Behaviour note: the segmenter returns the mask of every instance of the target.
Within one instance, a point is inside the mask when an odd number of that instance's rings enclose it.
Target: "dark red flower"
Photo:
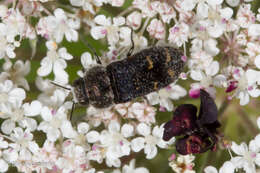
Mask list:
[[[184,104],[177,107],[173,115],[173,119],[167,122],[164,126],[164,131],[163,138],[166,142],[175,136],[184,136],[181,138],[176,140],[176,151],[183,155],[187,154],[191,154],[202,153],[210,149],[214,150],[216,145],[217,139],[216,135],[218,130],[215,130],[221,126],[217,119],[217,114],[218,114],[216,105],[214,101],[206,91],[200,89],[200,96],[201,102],[199,115],[197,117],[197,109],[194,105],[190,104]]]

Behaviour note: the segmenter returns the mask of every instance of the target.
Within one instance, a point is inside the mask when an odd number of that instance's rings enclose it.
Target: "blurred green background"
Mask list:
[[[225,139],[239,143],[243,141],[247,142],[253,138],[256,134],[260,132],[256,125],[257,116],[260,116],[260,98],[251,100],[249,105],[243,107],[239,105],[239,100],[235,99],[228,103],[225,101],[226,96],[223,90],[219,89],[217,93],[217,98],[216,102],[219,109],[223,110],[219,117],[222,126],[220,130],[223,134]],[[27,94],[26,101],[31,101],[37,98],[39,92],[34,83],[36,77],[37,69],[39,68],[41,59],[46,55],[45,39],[39,38],[37,41],[36,53],[33,59],[30,59],[32,51],[29,40],[23,40],[21,47],[16,49],[17,57],[16,59],[29,60],[31,61],[31,71],[27,78],[30,84],[31,89]],[[159,153],[154,160],[146,160],[144,153],[130,155],[132,156],[129,157],[137,159],[137,167],[144,166],[148,168],[151,173],[166,173],[173,172],[168,165],[168,158],[175,150],[173,145],[172,150],[163,150],[159,149]],[[80,41],[73,43],[63,41],[60,47],[65,46],[69,53],[73,55],[74,59],[66,62],[69,64],[66,70],[69,74],[70,83],[71,83],[78,78],[77,73],[78,70],[82,69],[80,58],[81,54],[86,51],[91,51]],[[212,165],[218,168],[218,167],[222,165],[225,160],[229,160],[230,158],[227,151],[218,146],[218,150],[215,153],[210,151],[203,154],[196,155],[195,166],[195,170],[202,173],[202,169],[207,165]],[[109,4],[100,9],[99,13],[109,16],[114,16],[130,6],[131,1],[126,0],[124,6],[120,8],[111,7]],[[82,33],[80,37],[85,37],[91,45],[95,48],[99,55],[108,50],[106,43],[104,42],[93,40],[87,33]],[[159,124],[167,121],[171,119],[172,113],[170,112],[158,112],[156,118]],[[191,103],[199,106],[199,99],[191,99],[187,96],[177,101],[173,101],[175,106],[186,103]],[[78,123],[84,115],[85,108],[77,107],[73,116],[73,123]],[[67,10],[68,1],[64,0],[55,2],[57,6]],[[255,13],[260,6],[260,0],[253,0],[252,5],[253,10]],[[34,133],[36,140],[41,144],[44,142],[41,133]],[[188,89],[191,81],[179,81],[179,84]],[[53,76],[52,74],[47,77],[53,80]],[[32,22],[38,21],[36,19],[32,18]],[[15,172],[15,169],[12,169],[8,172]],[[1,65],[4,60],[0,60]],[[99,165],[101,169],[104,165]],[[130,160],[126,158],[124,160]]]

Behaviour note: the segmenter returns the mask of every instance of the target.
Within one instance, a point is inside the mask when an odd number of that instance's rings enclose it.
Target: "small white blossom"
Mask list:
[[[155,19],[153,19],[147,28],[148,33],[149,31],[150,36],[155,38],[159,40],[162,39],[164,39],[165,35],[165,31],[163,23],[159,20]]]
[[[119,167],[121,163],[121,161],[119,159],[120,157],[125,156],[130,154],[130,142],[124,137],[126,136],[131,136],[131,131],[129,135],[129,131],[134,130],[128,125],[123,125],[120,132],[120,124],[114,121],[113,121],[109,124],[108,129],[109,130],[103,130],[100,135],[100,142],[102,147],[105,148],[106,152],[105,154],[107,167],[108,166],[112,166]]]
[[[137,11],[132,12],[129,16],[128,14],[126,21],[127,25],[131,26],[134,30],[136,30],[140,27],[142,19],[141,13]]]
[[[107,37],[108,42],[111,46],[112,45],[116,44],[119,40],[119,27],[125,24],[125,18],[123,17],[117,17],[113,18],[113,24],[111,20],[111,18],[107,18],[106,16],[102,15],[97,15],[94,20],[99,26],[95,26],[91,28],[91,34],[93,38],[97,40],[102,38]]]
[[[38,130],[41,130],[47,134],[47,139],[53,142],[54,141],[56,141],[58,137],[60,137],[61,134],[64,137],[70,138],[75,136],[76,135],[75,132],[72,127],[71,123],[67,118],[66,110],[65,110],[64,106],[61,106],[58,110],[47,108],[49,107],[43,107],[41,111],[41,115],[44,121],[41,122],[38,127]]]
[[[25,77],[30,71],[30,61],[27,60],[25,63],[23,61],[19,60],[18,59],[13,65],[11,61],[6,61],[3,66],[4,72],[3,71],[0,75],[0,81],[3,81],[8,79],[13,81],[13,83],[17,86],[22,86],[27,90],[31,89],[29,87],[28,81],[25,78]]]
[[[143,149],[147,159],[151,159],[155,157],[157,154],[157,146],[161,148],[165,148],[167,147],[167,143],[162,139],[164,129],[162,124],[160,127],[156,126],[153,129],[151,133],[151,127],[147,125],[144,123],[140,123],[137,127],[137,132],[143,136],[144,137],[140,137],[134,138],[131,142],[131,146],[133,151],[138,152]]]
[[[235,167],[244,169],[246,173],[255,173],[256,171],[255,165],[256,165],[260,166],[260,152],[259,154],[260,149],[255,140],[251,140],[249,144],[249,148],[245,143],[240,143],[242,144],[238,145],[234,142],[232,142],[232,144],[231,148],[234,153],[238,155],[238,156],[233,157],[231,160],[235,165]]]
[[[188,155],[182,156],[184,155],[179,155],[175,161],[175,159],[171,160],[170,160],[169,164],[172,169],[173,170],[177,173],[195,173],[195,171],[193,169],[194,165],[193,160],[196,158],[192,155]]]
[[[41,63],[41,67],[39,68],[37,72],[39,76],[46,76],[49,74],[53,71],[55,75],[55,81],[62,84],[66,84],[68,81],[68,75],[65,71],[64,69],[67,67],[67,64],[65,60],[70,60],[74,57],[67,52],[66,48],[62,48],[58,49],[56,42],[52,41],[45,42],[48,49],[47,56],[42,59]]]
[[[235,169],[235,168],[234,164],[230,161],[226,161],[219,170],[219,173],[234,173]],[[217,169],[216,168],[212,166],[209,166],[205,168],[204,171],[206,173],[218,173]]]
[[[147,168],[141,167],[135,168],[135,159],[134,159],[130,161],[129,165],[124,165],[122,169],[122,171],[118,170],[113,171],[112,173],[149,173],[149,170]]]
[[[151,93],[146,96],[149,101],[149,102],[151,105],[160,104],[162,111],[165,107],[167,110],[168,111],[172,111],[174,107],[173,108],[172,100],[176,100],[180,98],[185,96],[187,93],[185,89],[178,85],[172,84],[171,83],[168,87],[161,89],[157,92],[155,92]]]

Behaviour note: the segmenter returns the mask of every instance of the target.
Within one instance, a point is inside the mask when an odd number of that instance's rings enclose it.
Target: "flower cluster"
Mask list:
[[[67,2],[48,0],[2,0],[0,4],[0,153],[0,172],[6,172],[10,166],[14,167],[20,172],[66,172],[103,173],[109,171],[115,173],[149,173],[149,169],[139,165],[135,169],[135,163],[142,155],[148,160],[153,159],[163,150],[170,149],[174,142],[178,143],[181,139],[163,140],[166,119],[163,115],[173,111],[179,100],[187,95],[191,98],[198,98],[202,90],[210,94],[211,99],[219,97],[218,91],[224,91],[225,102],[237,98],[242,106],[247,105],[252,97],[259,98],[260,94],[260,9],[253,13],[252,0],[137,0],[130,1],[120,0],[71,0]],[[117,104],[105,109],[99,109],[90,104],[87,108],[85,116],[79,121],[70,121],[69,116],[75,100],[71,101],[71,92],[75,89],[69,80],[70,74],[68,68],[75,65],[77,57],[68,45],[81,44],[87,35],[108,48],[99,59],[104,66],[116,60],[125,58],[129,52],[133,54],[149,46],[168,46],[175,47],[185,53],[181,58],[186,63],[185,70],[176,82],[160,90],[150,93],[142,98],[137,98],[126,103]],[[249,144],[243,143],[239,145],[234,142],[226,151],[234,154],[229,161],[224,163],[219,172],[234,172],[239,169],[244,169],[247,173],[256,172],[256,168],[260,165],[260,133]],[[186,135],[184,143],[192,146],[195,142],[186,140],[186,136],[194,136],[207,146],[210,137],[218,138],[216,131],[217,125],[212,127],[212,122],[206,122],[203,127],[206,134],[195,134],[194,130],[200,133],[201,127],[194,128],[179,134]],[[176,172],[182,172],[191,173],[195,172],[194,155],[178,156],[172,154],[169,165]],[[98,65],[89,52],[81,53],[80,66],[87,70]],[[187,118],[180,123],[176,121],[176,127],[182,128],[191,119]],[[203,170],[207,173],[219,171],[214,167],[210,165]],[[194,121],[203,119],[192,112]],[[202,117],[212,119],[218,123],[216,112],[213,117]],[[25,46],[30,46],[30,53],[23,52]],[[84,78],[84,71],[78,71],[77,75]],[[192,152],[184,154],[203,153],[199,152]],[[257,125],[260,129],[260,118]],[[99,168],[96,164],[103,164]]]

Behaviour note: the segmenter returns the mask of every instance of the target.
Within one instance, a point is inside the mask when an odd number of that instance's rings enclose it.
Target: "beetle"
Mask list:
[[[189,104],[184,104],[177,107],[173,115],[173,119],[167,122],[164,126],[164,131],[163,138],[166,142],[175,136],[182,136],[182,138],[177,139],[176,144],[176,151],[183,155],[201,153],[205,152],[210,149],[215,151],[217,140],[218,140],[217,135],[217,130],[221,125],[217,119],[218,112],[217,107],[214,101],[211,97],[205,90],[201,89],[200,94],[201,102],[199,114],[200,115],[196,116],[197,110],[196,106]]]
[[[182,59],[183,53],[178,49],[168,46],[156,46],[144,49],[137,53],[133,54],[132,53],[134,46],[131,32],[132,46],[128,53],[126,58],[111,63],[106,66],[102,65],[101,61],[91,46],[85,41],[86,45],[93,51],[98,64],[96,66],[92,67],[85,72],[83,77],[79,78],[73,82],[71,90],[74,98],[72,112],[75,103],[85,106],[91,105],[97,108],[107,108],[114,104],[124,103],[132,100],[138,97],[141,97],[165,87],[174,82],[182,71],[185,63]],[[69,89],[64,87],[62,88]]]

